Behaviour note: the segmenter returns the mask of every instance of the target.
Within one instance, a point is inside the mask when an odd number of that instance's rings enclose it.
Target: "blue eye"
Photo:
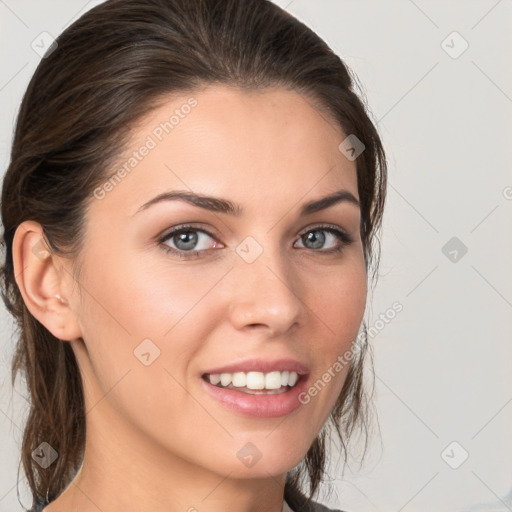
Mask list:
[[[199,250],[193,250],[196,245],[202,240],[204,245],[204,239],[209,237],[215,240],[213,246],[214,248],[218,244],[211,233],[207,231],[191,225],[182,225],[164,235],[159,241],[165,251],[184,259],[189,259],[201,256],[200,252],[205,252],[208,248],[203,247]],[[169,246],[170,241],[176,246],[174,247]]]
[[[202,257],[201,253],[205,252],[212,248],[218,247],[218,243],[212,234],[207,231],[191,225],[182,225],[164,235],[159,241],[165,251],[184,259],[189,259]],[[313,247],[305,247],[317,253],[328,254],[340,252],[347,246],[354,242],[353,237],[343,230],[331,225],[322,225],[303,232],[298,239],[304,244],[311,244]],[[203,247],[199,249],[194,249],[203,238],[203,242],[209,237],[214,240],[213,247]],[[337,244],[329,249],[319,250],[325,244],[329,237],[339,240]],[[170,241],[176,246],[174,247],[169,246]],[[327,237],[324,233],[328,233]]]
[[[336,228],[326,226],[324,227],[318,227],[312,230],[308,230],[305,234],[301,235],[300,239],[308,243],[312,242],[313,246],[309,248],[316,249],[323,245],[328,238],[323,233],[328,233],[330,237],[338,240],[338,245],[330,249],[325,250],[321,252],[332,252],[341,251],[346,246],[353,242],[352,237],[347,233]],[[316,235],[320,232],[321,236]]]

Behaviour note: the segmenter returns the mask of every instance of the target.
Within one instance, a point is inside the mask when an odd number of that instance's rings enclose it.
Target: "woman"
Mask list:
[[[86,13],[62,33],[36,69],[21,105],[2,193],[2,214],[6,259],[3,268],[3,298],[19,325],[19,339],[13,363],[13,380],[22,371],[30,391],[31,407],[24,434],[21,459],[33,496],[32,510],[48,512],[88,511],[330,511],[313,500],[326,469],[325,437],[329,426],[339,435],[343,450],[355,427],[365,424],[366,404],[363,374],[367,343],[364,319],[368,278],[378,270],[377,237],[385,201],[386,161],[380,137],[355,92],[346,66],[315,33],[273,3],[262,0],[109,0]]]

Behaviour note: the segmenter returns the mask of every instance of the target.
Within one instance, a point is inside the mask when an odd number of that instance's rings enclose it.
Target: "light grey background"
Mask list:
[[[507,511],[512,509],[512,270],[512,65],[512,2],[508,0],[437,1],[425,0],[282,0],[276,2],[317,31],[358,75],[389,157],[389,192],[384,223],[380,279],[368,310],[368,324],[375,327],[371,339],[375,356],[375,403],[381,428],[376,430],[363,466],[359,466],[356,445],[343,478],[334,456],[329,484],[324,487],[326,504],[355,512]],[[71,0],[0,0],[0,109],[0,158],[2,173],[7,165],[15,116],[25,88],[40,58],[30,45],[44,31],[56,37],[72,20],[101,1]],[[21,383],[11,399],[9,372],[13,345],[11,320],[1,307],[0,406],[0,512],[21,510],[16,497],[16,472],[25,405]],[[391,321],[376,323],[396,300],[404,307]],[[22,479],[20,489],[22,504],[30,506],[30,498]],[[443,247],[455,236],[455,246]]]

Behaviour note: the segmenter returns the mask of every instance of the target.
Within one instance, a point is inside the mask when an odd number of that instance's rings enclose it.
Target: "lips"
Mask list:
[[[255,393],[248,393],[239,389],[229,389],[213,385],[203,378],[200,379],[202,387],[207,394],[221,406],[238,414],[255,418],[272,418],[285,416],[292,413],[304,405],[299,396],[305,393],[308,385],[309,375],[301,375],[295,386],[283,391],[283,387],[280,390],[262,391]]]
[[[305,391],[309,375],[309,369],[307,365],[297,360],[289,358],[276,359],[272,360],[268,359],[254,358],[208,369],[201,376],[203,389],[217,402],[231,410],[242,415],[263,418],[269,418],[283,416],[291,413],[302,405],[298,397]],[[240,378],[242,373],[249,374],[253,372],[264,374],[280,372],[283,379],[283,374],[290,374],[295,373],[297,378],[293,385],[283,385],[279,387],[277,382],[269,386],[277,389],[251,389],[234,386],[230,384],[226,387],[221,386],[218,380],[222,376]],[[251,387],[262,388],[261,382],[259,386],[251,384]]]

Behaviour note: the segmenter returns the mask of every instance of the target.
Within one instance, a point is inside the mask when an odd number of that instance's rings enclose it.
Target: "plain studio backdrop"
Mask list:
[[[508,0],[358,0],[281,0],[277,2],[323,37],[358,76],[389,157],[388,198],[384,220],[380,277],[366,314],[375,363],[375,401],[380,429],[375,428],[363,465],[356,442],[344,475],[334,447],[328,481],[319,499],[351,512],[512,511],[512,254],[512,2]],[[81,0],[0,0],[0,159],[3,173],[7,167],[15,118],[24,91],[46,45],[81,14],[101,2]],[[14,343],[11,318],[1,306],[0,405],[0,511],[20,511],[16,489],[18,458],[26,405],[20,380],[11,399],[10,366]],[[19,487],[22,503],[28,508],[32,502],[24,478]]]

